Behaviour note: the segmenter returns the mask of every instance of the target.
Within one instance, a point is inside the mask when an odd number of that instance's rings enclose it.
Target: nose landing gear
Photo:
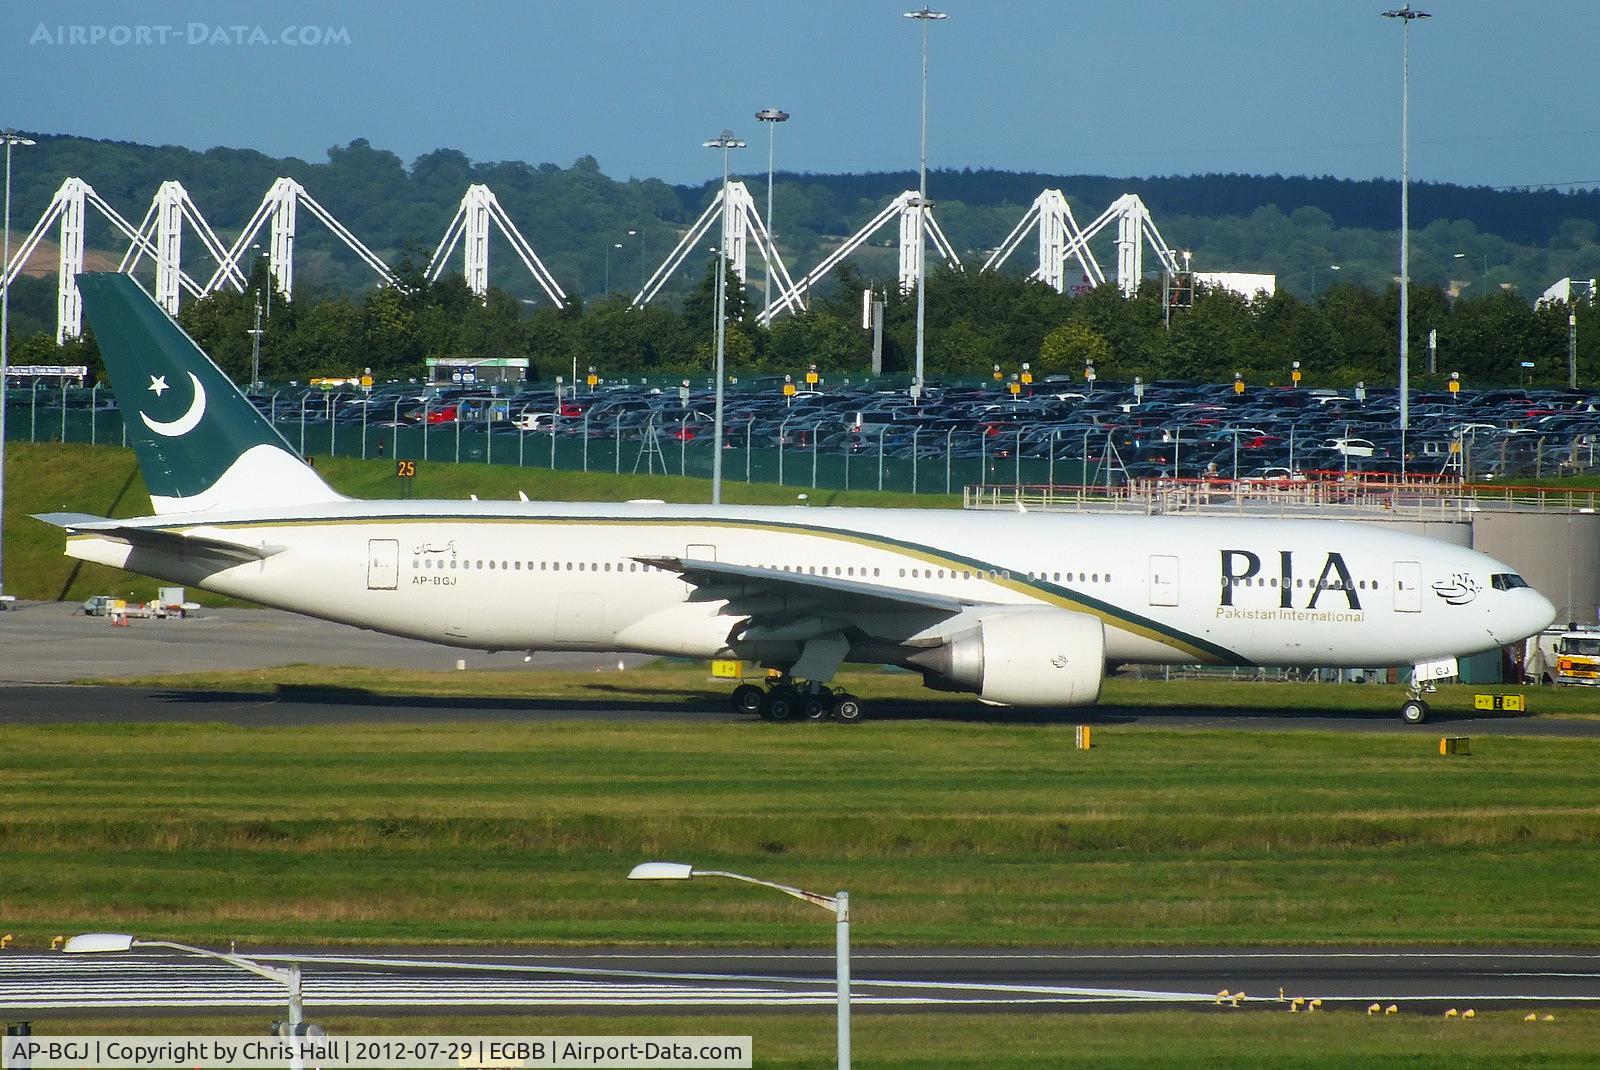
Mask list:
[[[1431,709],[1423,695],[1437,693],[1437,680],[1459,676],[1459,663],[1455,657],[1417,663],[1413,668],[1406,693],[1406,699],[1399,712],[1403,722],[1409,725],[1420,725],[1427,722]]]
[[[1419,696],[1407,699],[1403,704],[1400,711],[1400,715],[1403,722],[1409,725],[1420,725],[1426,722],[1430,711],[1430,705]]]

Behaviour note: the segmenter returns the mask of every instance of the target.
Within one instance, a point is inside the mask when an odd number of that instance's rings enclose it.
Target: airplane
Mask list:
[[[973,693],[989,704],[1064,708],[1097,702],[1106,673],[1128,664],[1331,667],[1416,664],[1401,716],[1409,724],[1427,720],[1427,678],[1451,674],[1454,658],[1515,643],[1551,624],[1556,609],[1508,566],[1481,553],[1419,536],[1339,521],[937,510],[528,501],[353,500],[331,489],[172,319],[128,275],[92,272],[78,277],[83,300],[150,494],[154,515],[130,520],[61,512],[38,517],[67,530],[67,555],[360,628],[463,648],[497,651],[613,651],[743,661],[768,668],[766,684],[739,683],[730,696],[735,710],[773,720],[862,721],[865,705],[833,682],[845,660],[900,666],[919,672],[931,689]]]

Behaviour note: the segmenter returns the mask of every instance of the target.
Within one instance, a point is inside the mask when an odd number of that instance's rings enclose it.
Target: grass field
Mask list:
[[[853,1023],[853,1064],[863,1070],[1043,1070],[1061,1067],[1121,1070],[1269,1066],[1286,1070],[1328,1070],[1351,1067],[1450,1067],[1454,1070],[1500,1070],[1507,1067],[1576,1067],[1600,1065],[1600,1012],[1556,1010],[1556,1021],[1524,1023],[1521,1012],[1484,1013],[1472,1021],[1406,1014],[1373,1018],[1350,1011],[1293,1015],[1279,1012],[1157,1013],[1041,1015],[989,1014],[892,1015],[857,1011]],[[765,1070],[796,1070],[833,1065],[833,1021],[827,1014],[583,1017],[570,1016],[376,1019],[322,1014],[311,1012],[336,1035],[661,1036],[752,1036],[756,1066]],[[37,1025],[38,1033],[250,1035],[258,1032],[269,1011],[253,1017],[61,1020]]]
[[[32,947],[59,933],[108,929],[191,940],[826,944],[828,928],[783,900],[734,887],[630,885],[623,877],[636,861],[663,857],[851,892],[862,944],[985,944],[1371,942],[1594,943],[1600,930],[1600,803],[1593,792],[1600,740],[1479,737],[1470,758],[1440,758],[1434,734],[1247,733],[1102,727],[1093,752],[1074,751],[1070,725],[891,721],[849,727],[661,724],[451,724],[255,729],[202,725],[0,727],[0,851],[6,857],[0,920]]]
[[[25,599],[82,599],[100,593],[130,594],[139,601],[153,597],[159,581],[63,557],[63,532],[31,519],[31,513],[74,511],[117,517],[150,515],[149,499],[131,450],[105,446],[13,443],[7,443],[4,529],[7,591]],[[421,466],[414,487],[414,497],[464,500],[472,493],[483,499],[516,500],[519,490],[534,499],[619,501],[631,498],[658,498],[669,501],[706,501],[710,497],[708,480],[662,476],[618,476],[608,473],[556,472],[499,465],[430,463]],[[813,505],[960,507],[959,496],[822,490],[728,481],[724,500],[734,504],[795,504],[797,493],[807,492]],[[318,456],[317,471],[340,492],[359,498],[380,499],[400,496],[392,461]],[[227,604],[226,600],[195,592],[207,604]]]

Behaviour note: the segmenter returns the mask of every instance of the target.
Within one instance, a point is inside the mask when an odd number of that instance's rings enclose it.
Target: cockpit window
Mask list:
[[[1502,574],[1492,574],[1491,579],[1491,586],[1497,590],[1510,590],[1531,587],[1520,575],[1512,573],[1504,573]]]

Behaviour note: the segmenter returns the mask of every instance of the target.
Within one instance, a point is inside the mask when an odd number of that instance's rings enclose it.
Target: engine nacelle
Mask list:
[[[997,609],[983,613],[972,630],[956,635],[939,648],[915,654],[907,661],[933,674],[935,687],[940,683],[975,692],[988,701],[1017,706],[1067,706],[1093,704],[1099,696],[1104,673],[1105,647],[1103,623],[1096,618],[1062,609],[1031,608]]]

